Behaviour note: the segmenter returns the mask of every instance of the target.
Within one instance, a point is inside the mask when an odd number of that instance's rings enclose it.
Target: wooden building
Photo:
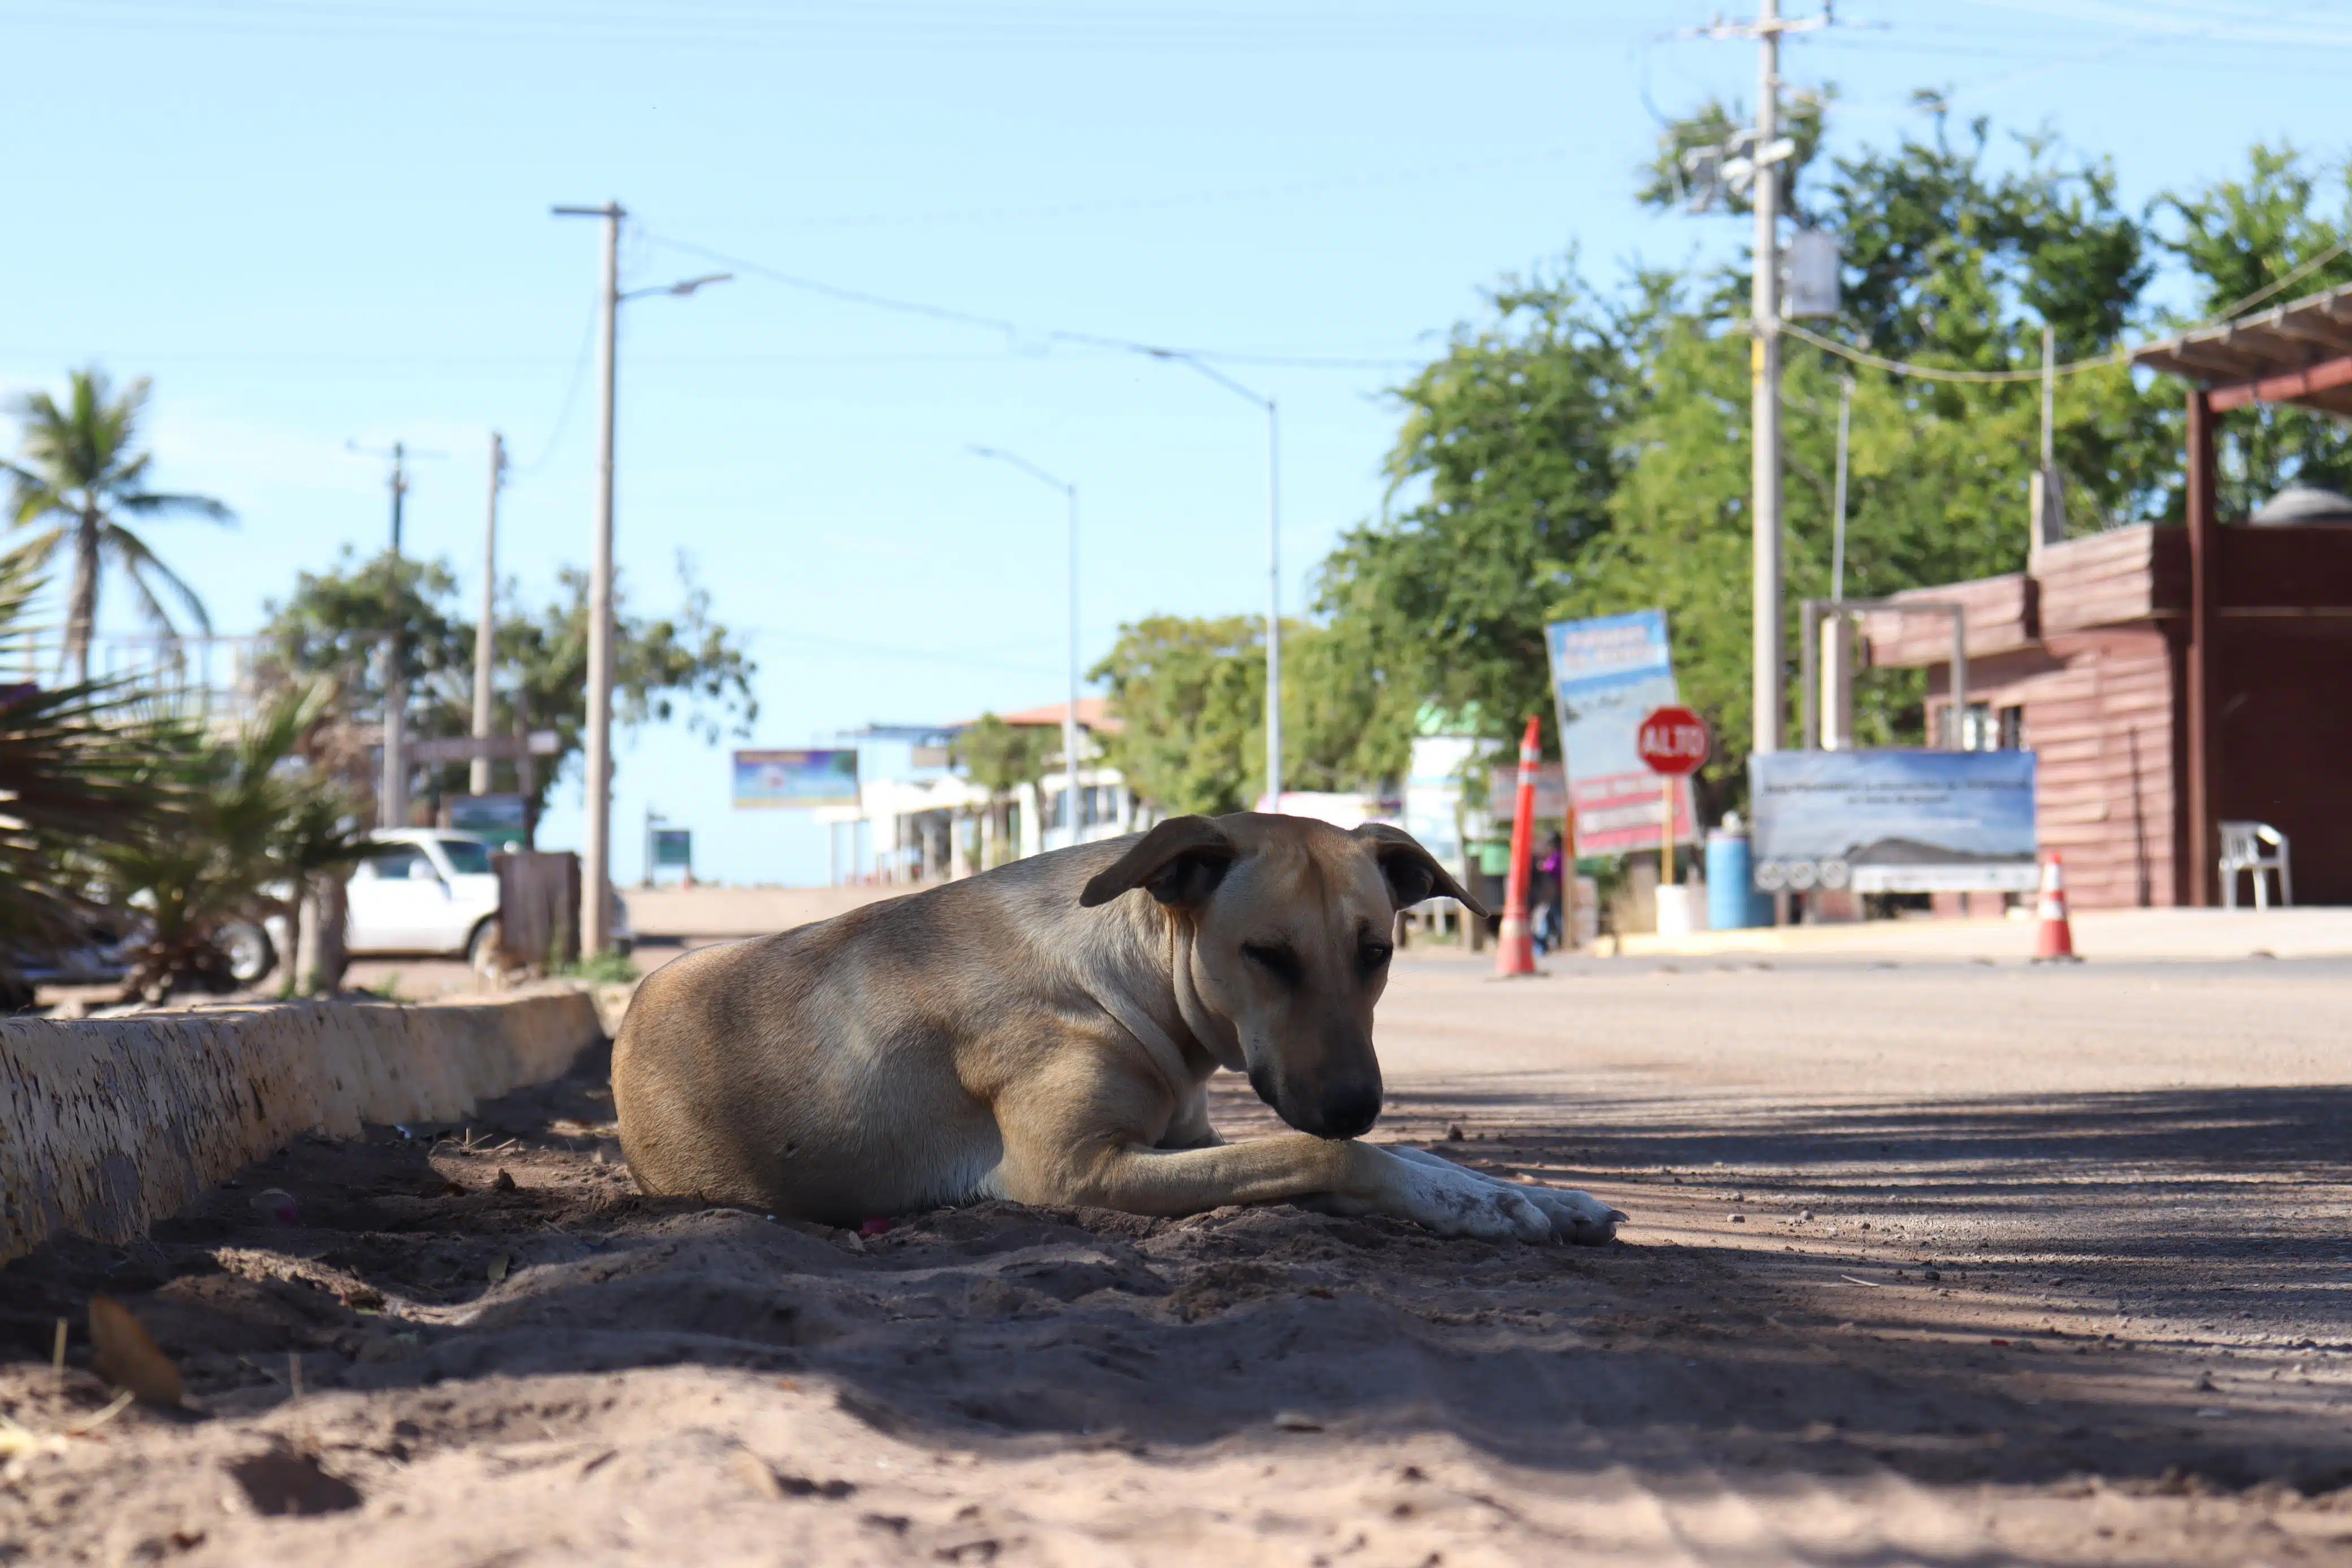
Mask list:
[[[2038,752],[2040,842],[2064,854],[2071,899],[2083,907],[2220,904],[2219,821],[2263,821],[2289,836],[2297,902],[2352,904],[2352,503],[2315,491],[2289,491],[2246,520],[2215,516],[2213,414],[2254,402],[2296,402],[2352,417],[2352,287],[2139,350],[2136,362],[2189,379],[2187,526],[2134,526],[2038,549],[2026,572],[1923,590],[1894,599],[1964,605],[1968,709],[1961,734],[1970,747],[2026,747]],[[1930,736],[1948,744],[1952,658],[1949,618],[1876,613],[1864,618],[1865,659],[1875,664],[1928,668]]]

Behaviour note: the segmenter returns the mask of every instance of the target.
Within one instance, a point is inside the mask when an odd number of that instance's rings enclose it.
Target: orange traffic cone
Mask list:
[[[1538,768],[1540,763],[1539,720],[1532,716],[1528,721],[1520,749],[1517,796],[1505,910],[1500,923],[1495,972],[1497,978],[1537,975],[1528,904],[1529,863]]]
[[[2038,909],[2039,925],[2035,962],[2081,962],[2074,951],[2064,890],[2062,857],[2054,851],[2044,860]]]

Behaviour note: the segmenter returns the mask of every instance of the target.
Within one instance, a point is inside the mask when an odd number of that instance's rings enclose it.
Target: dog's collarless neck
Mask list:
[[[1208,1007],[1194,980],[1193,956],[1195,935],[1190,921],[1180,912],[1165,911],[1168,936],[1165,947],[1171,990],[1185,1031],[1180,1043],[1196,1082],[1204,1081],[1218,1066],[1242,1072],[1246,1063],[1238,1035],[1231,1022]]]

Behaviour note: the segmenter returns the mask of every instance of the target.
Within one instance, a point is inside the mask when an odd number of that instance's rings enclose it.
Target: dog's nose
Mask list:
[[[1326,1092],[1320,1103],[1319,1126],[1313,1129],[1320,1136],[1337,1139],[1353,1138],[1370,1129],[1381,1111],[1382,1096],[1378,1083],[1343,1086]]]

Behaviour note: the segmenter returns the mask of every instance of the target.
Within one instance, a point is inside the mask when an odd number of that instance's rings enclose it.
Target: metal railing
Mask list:
[[[147,716],[179,719],[209,727],[236,725],[253,715],[259,702],[255,661],[261,639],[253,635],[163,635],[108,634],[91,640],[89,673],[92,680],[121,684],[131,692],[135,703]],[[72,679],[60,627],[24,628],[0,643],[0,685],[19,681],[52,687]]]

